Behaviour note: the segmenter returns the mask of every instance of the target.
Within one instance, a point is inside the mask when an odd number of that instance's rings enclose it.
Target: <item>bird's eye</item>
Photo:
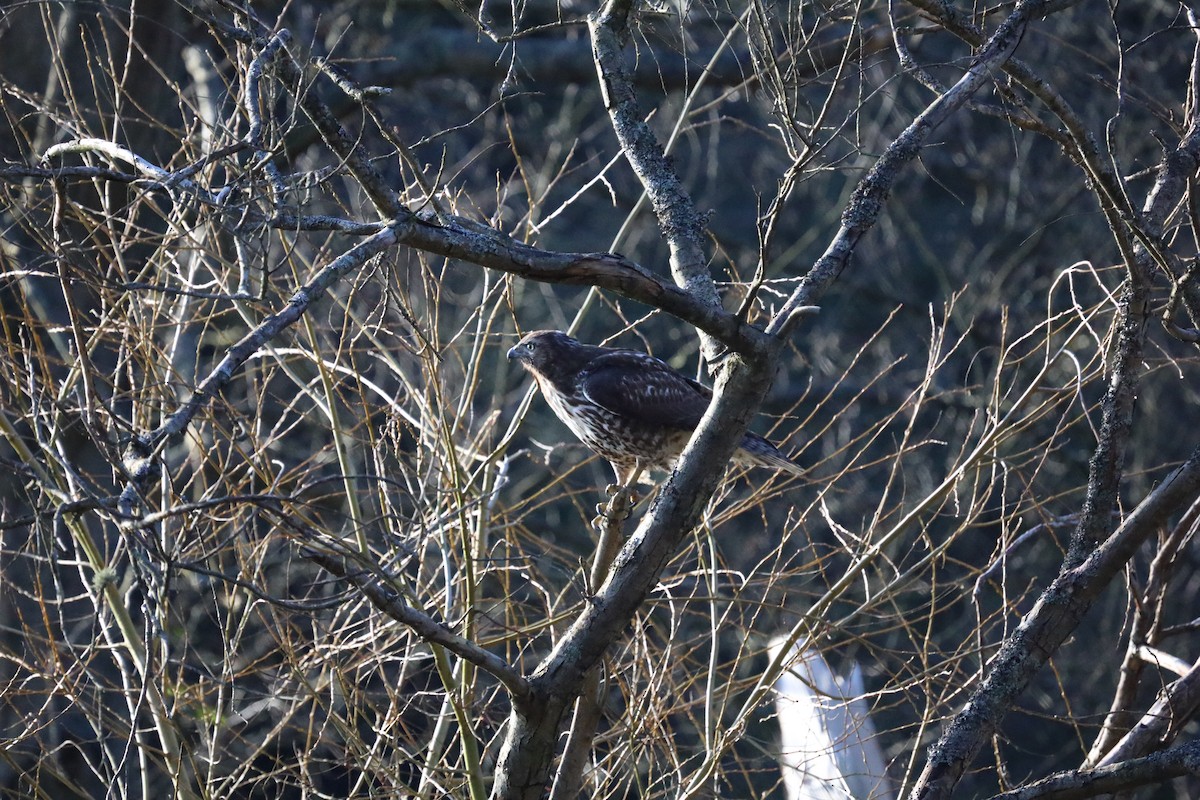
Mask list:
[[[524,343],[524,348],[531,352],[535,350],[535,343],[531,342]]]

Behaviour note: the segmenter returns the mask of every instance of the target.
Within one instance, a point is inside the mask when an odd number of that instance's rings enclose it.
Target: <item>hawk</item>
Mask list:
[[[639,351],[586,345],[559,331],[538,331],[527,334],[506,354],[532,374],[552,410],[586,446],[611,463],[619,486],[627,485],[647,469],[671,470],[712,400],[711,389],[683,375],[659,359]],[[735,463],[773,468],[801,476],[803,470],[764,438],[753,433],[746,433],[733,457]]]

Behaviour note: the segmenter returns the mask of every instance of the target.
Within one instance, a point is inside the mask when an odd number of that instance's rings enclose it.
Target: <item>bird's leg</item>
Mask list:
[[[614,470],[616,481],[607,485],[603,491],[608,497],[613,498],[624,491],[628,491],[634,504],[640,499],[635,490],[637,483],[646,468],[641,460],[634,462],[633,466],[624,469],[616,464],[612,464]]]
[[[605,493],[609,498],[608,502],[597,504],[596,509],[597,516],[592,520],[593,527],[603,534],[611,525],[619,535],[622,524],[631,515],[633,507],[639,499],[634,488],[644,468],[639,461],[630,470],[622,470],[614,465],[617,482],[605,487]]]
[[[610,503],[623,494],[628,497],[630,506],[637,504],[642,498],[635,487],[636,483],[632,481],[626,484],[615,483],[609,484],[605,487],[605,493],[610,499]]]
[[[636,498],[633,488],[643,469],[639,462],[627,475],[617,470],[618,485],[607,487],[606,492],[610,497],[608,504],[597,504],[597,515],[591,523],[600,535],[590,573],[585,573],[588,591],[585,597],[594,598],[593,593],[604,581],[624,539],[624,524],[631,515]]]

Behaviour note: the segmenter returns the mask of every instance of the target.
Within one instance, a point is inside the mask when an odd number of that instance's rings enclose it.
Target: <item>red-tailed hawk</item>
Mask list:
[[[639,351],[585,345],[559,331],[537,331],[527,335],[506,354],[532,373],[552,410],[584,444],[611,463],[619,485],[626,485],[646,469],[671,469],[709,405],[713,391],[678,372],[659,359]],[[767,440],[753,433],[746,433],[732,459],[739,464],[780,469],[800,476],[804,471]]]

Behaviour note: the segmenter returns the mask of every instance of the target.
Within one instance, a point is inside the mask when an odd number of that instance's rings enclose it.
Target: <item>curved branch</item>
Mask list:
[[[381,611],[411,629],[422,639],[440,646],[489,673],[502,683],[517,703],[529,697],[530,684],[521,673],[498,656],[454,632],[450,628],[421,611],[403,602],[394,590],[370,571],[351,568],[345,557],[310,549],[303,554],[330,573],[351,583]]]
[[[645,268],[621,255],[610,253],[568,253],[545,250],[522,243],[497,230],[457,217],[447,216],[446,224],[440,225],[430,219],[407,215],[394,225],[398,243],[533,280],[571,285],[589,285],[610,290],[628,298],[667,312],[707,333],[734,351],[750,355],[762,353],[764,338],[759,330],[720,308],[693,296],[690,292],[665,282]]]
[[[670,248],[671,271],[676,283],[695,300],[714,309],[721,309],[720,299],[708,268],[704,244],[705,219],[698,211],[661,145],[640,111],[632,79],[623,59],[623,48],[629,37],[628,20],[632,4],[627,0],[609,0],[599,12],[589,17],[588,24],[603,101],[624,154],[647,193],[659,224]],[[719,361],[722,350],[718,343],[702,337],[702,350],[709,364]]]
[[[454,215],[444,215],[444,225],[429,216],[415,214],[402,207],[393,222],[360,222],[332,217],[306,216],[283,212],[271,217],[250,215],[249,223],[287,230],[337,230],[348,234],[377,236],[388,230],[396,243],[537,281],[570,285],[587,285],[605,289],[666,312],[700,329],[738,353],[761,354],[765,342],[760,331],[721,308],[659,278],[652,272],[622,255],[611,253],[585,253],[552,251],[525,244],[496,229]],[[83,138],[50,147],[43,156],[43,161],[69,154],[96,153],[133,165],[143,177],[166,190],[181,189],[207,206],[222,207],[226,191],[213,191],[186,177],[158,166],[118,144],[103,139]],[[103,176],[99,172],[89,171],[88,176]]]
[[[1107,766],[1148,753],[1174,739],[1200,708],[1200,661],[1196,661],[1187,670],[1185,674],[1164,689],[1156,701],[1133,728],[1098,762],[1097,766]]]

